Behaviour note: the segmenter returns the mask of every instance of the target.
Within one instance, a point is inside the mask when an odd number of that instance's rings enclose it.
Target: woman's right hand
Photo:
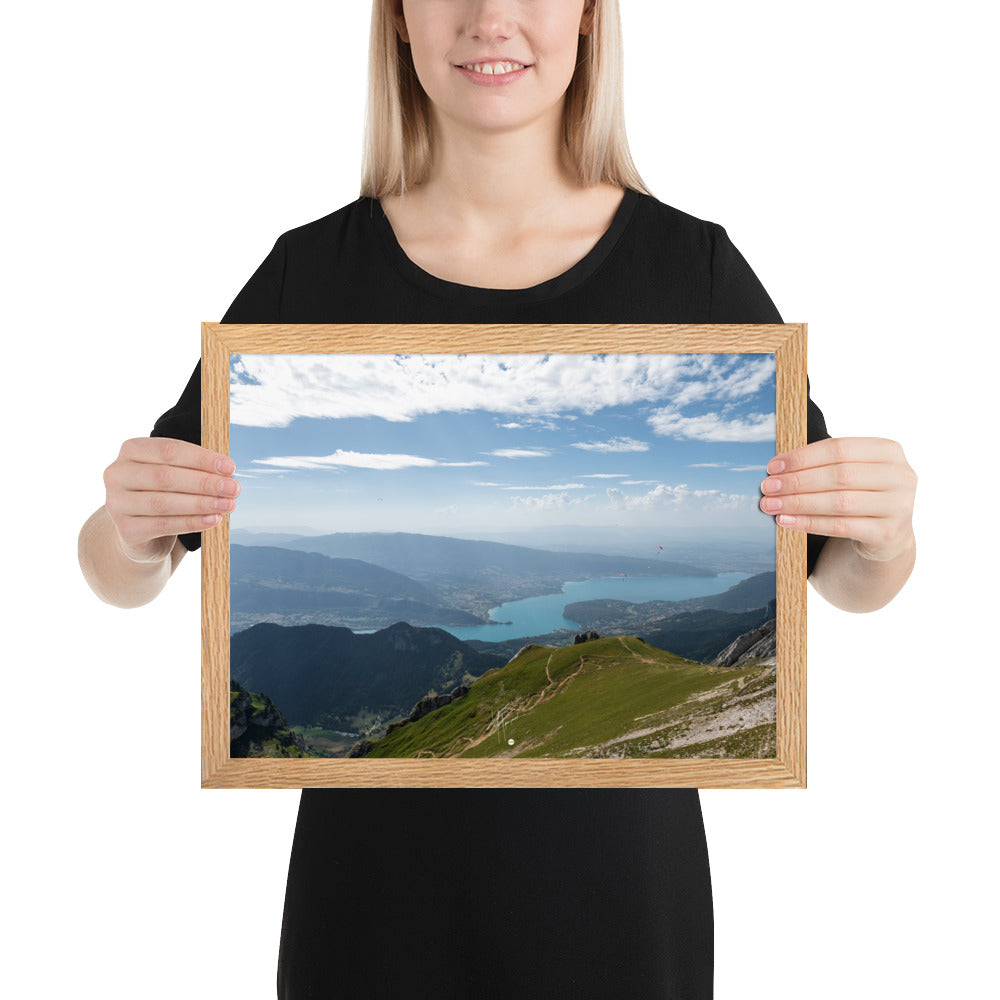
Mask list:
[[[184,441],[168,438],[135,438],[124,443],[116,460],[105,469],[106,509],[117,532],[122,550],[134,562],[159,562],[170,554],[178,534],[207,530],[219,524],[223,515],[234,511],[241,484],[232,478],[236,464],[227,456]]]

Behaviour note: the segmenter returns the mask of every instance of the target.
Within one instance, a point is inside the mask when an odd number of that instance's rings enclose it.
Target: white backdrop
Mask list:
[[[100,604],[76,568],[76,532],[103,499],[101,473],[125,438],[143,434],[180,392],[199,353],[199,322],[218,319],[281,232],[331,212],[357,196],[368,16],[363,2],[287,3],[176,0],[170,4],[36,2],[7,15],[3,244],[8,364],[3,403],[9,461],[4,494],[8,576],[4,684],[8,777],[4,791],[5,976],[15,996],[70,996],[85,987],[107,997],[271,996],[297,791],[208,791],[199,789],[199,559],[190,557],[155,605],[127,613]],[[994,466],[985,424],[996,353],[995,159],[990,161],[989,5],[970,2],[940,5],[865,0],[826,5],[785,2],[680,4],[623,0],[632,154],[659,199],[726,226],[788,320],[809,322],[812,389],[834,434],[896,437],[918,473],[918,570],[903,594],[882,613],[851,617],[809,598],[809,790],[703,793],[716,898],[717,991],[719,999],[984,996],[993,977],[985,956],[995,937],[996,864],[990,811],[997,653],[992,652]]]

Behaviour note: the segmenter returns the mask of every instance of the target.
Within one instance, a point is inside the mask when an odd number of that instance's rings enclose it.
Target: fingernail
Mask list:
[[[216,510],[224,512],[231,512],[235,507],[235,499],[231,498],[220,498],[216,500],[214,505]]]
[[[218,524],[221,520],[221,516],[217,514],[211,514],[203,516],[203,522],[206,527],[212,527]]]
[[[777,492],[781,490],[782,484],[780,479],[765,479],[761,485],[762,492]]]
[[[785,464],[783,460],[775,458],[767,466],[766,471],[770,474],[779,474],[785,470]]]
[[[216,471],[222,475],[229,476],[235,471],[235,464],[232,459],[225,457],[216,460],[215,465]]]
[[[778,524],[785,526],[793,526],[796,522],[796,516],[785,514],[779,514],[776,519]]]
[[[773,513],[781,510],[782,506],[782,499],[775,497],[767,497],[762,499],[761,506],[764,511],[769,513]]]
[[[234,480],[226,478],[219,481],[218,486],[218,490],[222,495],[232,497],[236,496],[238,489],[238,483]]]

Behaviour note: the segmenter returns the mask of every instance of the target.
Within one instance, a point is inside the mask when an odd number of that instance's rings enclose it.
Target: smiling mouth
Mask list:
[[[459,64],[459,68],[461,68],[484,75],[498,76],[524,69],[527,65],[516,62],[506,61],[500,61],[496,62],[488,62],[469,64]]]

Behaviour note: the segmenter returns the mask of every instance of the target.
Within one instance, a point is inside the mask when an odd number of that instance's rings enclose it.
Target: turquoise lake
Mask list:
[[[563,607],[572,602],[602,599],[624,600],[635,603],[657,600],[672,601],[721,593],[752,574],[731,572],[709,577],[623,577],[601,578],[565,583],[561,592],[511,602],[491,610],[490,617],[496,622],[513,623],[457,627],[439,626],[462,640],[474,639],[493,642],[514,638],[542,635],[562,629],[581,629],[582,624],[562,617]]]

